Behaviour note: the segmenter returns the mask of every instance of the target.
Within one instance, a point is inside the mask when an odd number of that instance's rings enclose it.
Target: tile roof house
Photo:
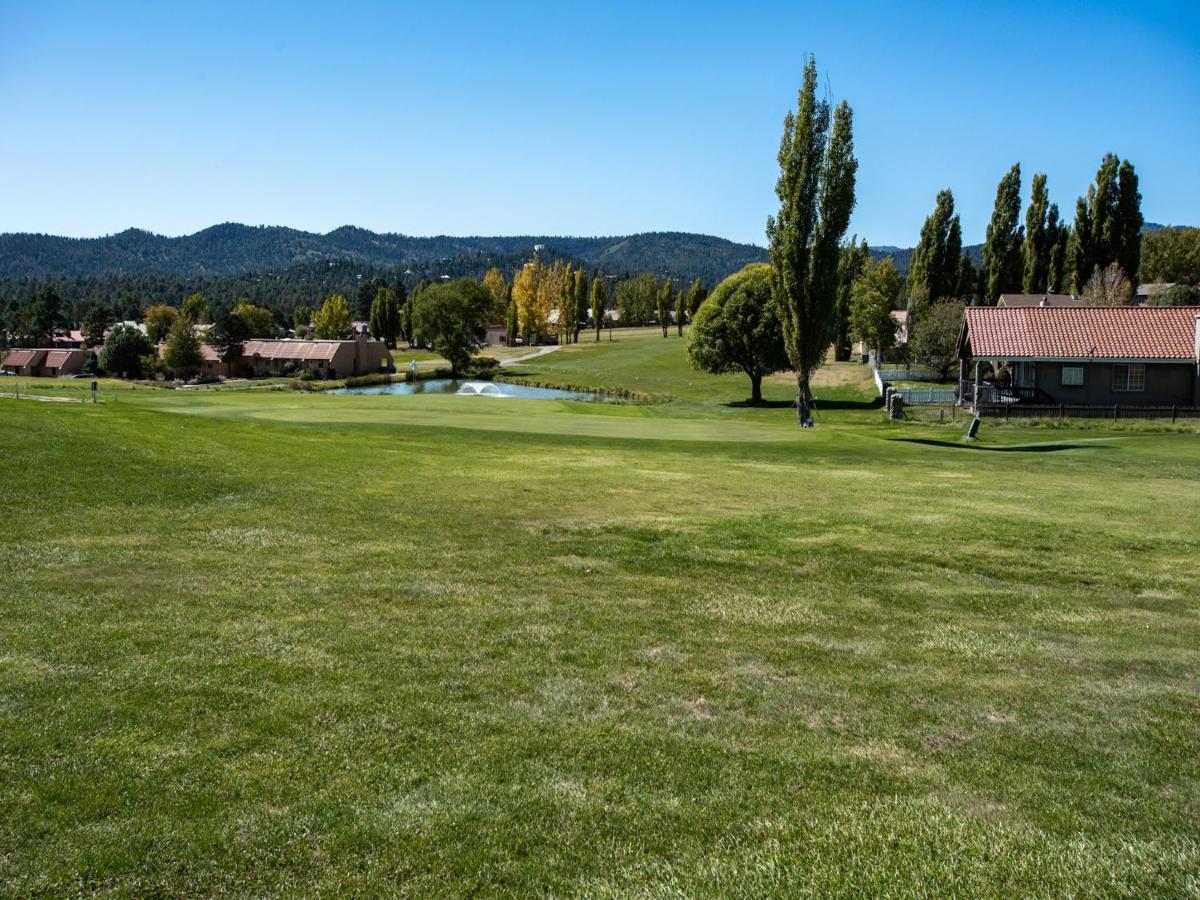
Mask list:
[[[966,378],[969,360],[974,363],[977,384],[982,363],[987,362],[997,371],[1006,368],[1012,373],[1012,392],[1006,396],[1010,400],[1083,406],[1145,405],[1200,405],[1200,307],[967,307],[959,337],[960,373]],[[962,397],[971,400],[965,384]]]

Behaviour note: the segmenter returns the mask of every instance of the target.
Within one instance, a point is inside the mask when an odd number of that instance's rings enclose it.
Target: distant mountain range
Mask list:
[[[0,234],[0,278],[41,279],[88,278],[118,275],[146,275],[214,278],[278,271],[327,260],[347,260],[379,270],[408,266],[435,273],[441,260],[459,272],[481,271],[491,264],[512,267],[542,245],[547,255],[566,258],[615,275],[648,271],[686,281],[699,277],[711,285],[747,264],[768,259],[767,249],[707,235],[676,232],[650,232],[618,237],[528,236],[492,237],[414,237],[344,226],[324,235],[280,226],[251,226],[226,222],[183,237],[167,237],[134,228],[106,237],[81,239],[29,233]],[[872,257],[892,256],[899,270],[906,273],[913,249],[885,245],[871,248]],[[978,264],[982,254],[982,244],[964,247]],[[1164,226],[1147,222],[1147,232]]]
[[[72,278],[124,274],[199,276],[230,276],[279,270],[323,260],[349,260],[378,269],[419,263],[424,270],[437,261],[476,256],[485,267],[490,259],[531,257],[539,245],[547,255],[564,257],[614,274],[649,271],[689,280],[698,276],[711,284],[749,263],[767,259],[766,249],[711,236],[673,232],[654,232],[618,237],[522,236],[501,237],[414,237],[398,234],[381,234],[348,225],[323,235],[284,227],[254,227],[228,222],[182,237],[166,237],[133,228],[107,237],[81,239],[25,233],[0,235],[0,277]]]

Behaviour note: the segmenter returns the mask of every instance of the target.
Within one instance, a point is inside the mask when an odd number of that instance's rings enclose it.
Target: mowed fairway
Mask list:
[[[746,380],[689,371],[678,337],[617,332],[618,342],[566,347],[513,372],[535,380],[636,390],[677,400],[642,406],[428,396],[319,396],[287,391],[132,391],[100,406],[0,400],[5,448],[0,464],[0,892],[7,894],[687,894],[1195,894],[1200,891],[1200,437],[1194,431],[987,429],[978,449],[955,444],[963,426],[887,425],[852,365],[825,371],[817,430],[797,431],[790,408],[741,409]],[[790,395],[783,376],[765,394],[780,403]]]

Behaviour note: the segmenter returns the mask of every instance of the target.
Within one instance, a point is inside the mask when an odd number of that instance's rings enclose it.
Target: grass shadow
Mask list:
[[[1076,449],[1113,449],[1104,444],[1059,442],[1027,445],[988,446],[973,443],[922,438],[886,438],[891,442],[910,443],[956,449],[992,452],[1015,452],[1030,453],[1053,452]]]
[[[766,409],[795,408],[795,400],[770,400],[754,401],[746,398],[746,400],[727,402],[721,405],[730,408],[745,408]]]

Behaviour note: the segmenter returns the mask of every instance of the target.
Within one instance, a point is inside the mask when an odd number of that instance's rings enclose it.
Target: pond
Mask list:
[[[403,395],[418,394],[455,394],[467,396],[519,399],[559,399],[608,402],[611,397],[603,393],[546,388],[499,382],[466,382],[448,379],[434,379],[425,381],[403,382],[357,388],[345,388],[329,392],[337,394],[372,395],[377,394]]]

